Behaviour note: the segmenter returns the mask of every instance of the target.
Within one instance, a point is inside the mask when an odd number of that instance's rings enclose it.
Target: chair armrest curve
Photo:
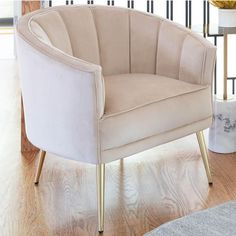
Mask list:
[[[96,65],[89,65],[92,63],[85,63],[66,55],[53,49],[47,50],[51,54],[53,50],[60,54],[60,60],[55,59],[54,55],[52,56],[34,47],[25,40],[21,36],[17,35],[17,55],[24,107],[26,126],[26,132],[29,139],[35,146],[58,155],[85,162],[94,163],[99,163],[100,153],[98,120],[102,117],[104,110],[104,83],[100,67]]]

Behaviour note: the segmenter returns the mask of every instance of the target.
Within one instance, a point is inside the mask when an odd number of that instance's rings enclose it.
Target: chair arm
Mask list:
[[[98,128],[98,121],[104,113],[105,94],[104,87],[104,83],[100,66],[85,62],[65,54],[59,50],[48,46],[43,45],[40,50],[29,43],[23,36],[17,33],[17,52],[23,100],[26,125],[26,132],[29,139],[34,145],[44,150],[66,157],[84,162],[95,163],[99,163],[100,151]]]
[[[215,67],[216,52],[216,48],[212,44],[202,37],[194,33],[189,32],[184,39],[183,46],[181,52],[179,74],[179,79],[187,82],[192,83],[206,85],[211,85],[212,83],[214,67]]]

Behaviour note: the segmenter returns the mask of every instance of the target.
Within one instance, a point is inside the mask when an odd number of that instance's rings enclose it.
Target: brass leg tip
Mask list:
[[[104,230],[103,227],[98,227],[98,231],[99,233],[103,233]]]

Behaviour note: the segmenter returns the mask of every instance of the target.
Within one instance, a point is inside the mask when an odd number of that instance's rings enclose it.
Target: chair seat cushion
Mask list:
[[[150,74],[123,74],[105,77],[105,86],[106,98],[105,113],[100,122],[100,133],[102,150],[106,150],[119,147],[134,142],[173,130],[184,126],[211,117],[212,113],[212,106],[210,97],[211,91],[211,87],[209,86],[192,84],[177,80],[161,76]]]

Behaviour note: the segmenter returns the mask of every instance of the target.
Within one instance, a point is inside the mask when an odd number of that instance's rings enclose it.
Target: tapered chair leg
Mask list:
[[[105,185],[105,164],[98,164],[97,167],[97,198],[98,204],[97,208],[98,212],[98,230],[100,233],[103,232],[104,228],[104,203]]]
[[[210,168],[208,158],[208,153],[205,142],[203,131],[200,131],[196,133],[200,149],[203,161],[207,176],[208,180],[209,185],[210,184],[213,184]]]
[[[39,179],[41,174],[42,169],[46,154],[46,151],[41,150],[40,154],[39,161],[36,174],[34,183],[37,184],[39,183]]]

